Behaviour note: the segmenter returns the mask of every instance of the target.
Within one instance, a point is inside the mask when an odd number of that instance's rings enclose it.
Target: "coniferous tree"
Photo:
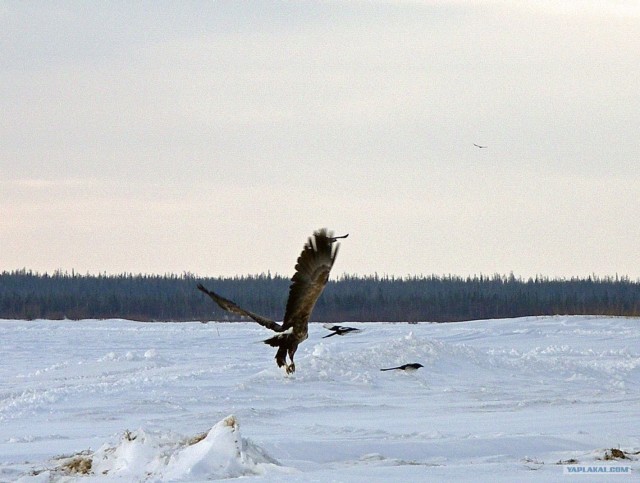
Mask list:
[[[552,279],[536,276],[525,281],[510,275],[477,276],[464,278],[455,276],[416,276],[401,278],[374,275],[361,277],[346,274],[329,282],[313,313],[313,321],[452,321],[537,315],[569,314],[640,316],[640,281],[631,281],[628,277]],[[276,320],[282,320],[290,282],[288,278],[268,273],[252,276],[201,278],[189,273],[178,275],[83,275],[58,271],[42,275],[24,270],[0,273],[0,319],[49,319],[124,318],[138,320],[235,320],[233,315],[220,310],[194,288],[199,281],[241,305]]]

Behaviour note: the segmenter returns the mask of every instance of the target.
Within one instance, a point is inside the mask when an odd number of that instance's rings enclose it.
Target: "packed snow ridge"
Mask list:
[[[153,475],[153,479],[172,481],[189,479],[196,480],[221,479],[263,474],[267,468],[278,466],[277,462],[258,447],[249,441],[241,437],[238,422],[234,416],[228,416],[214,426],[209,432],[178,442],[159,434],[151,434],[141,429],[134,432],[125,432],[117,446],[104,445],[95,452],[85,452],[57,459],[55,469],[32,472],[33,480],[49,481],[68,476],[97,475],[132,481],[143,481]]]

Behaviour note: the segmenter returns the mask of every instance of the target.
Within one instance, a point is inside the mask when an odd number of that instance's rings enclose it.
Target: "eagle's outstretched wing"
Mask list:
[[[285,329],[279,324],[272,320],[246,310],[238,306],[238,305],[231,301],[222,297],[214,292],[207,289],[201,284],[198,284],[197,288],[210,297],[224,310],[240,315],[249,317],[261,325],[276,332],[281,332]]]
[[[312,311],[329,278],[330,271],[337,255],[339,244],[334,244],[337,238],[343,238],[347,236],[333,238],[333,234],[325,229],[317,231],[310,237],[297,261],[295,268],[296,271],[292,278],[282,329],[286,330],[292,327],[294,334],[298,333],[306,338],[308,321]]]

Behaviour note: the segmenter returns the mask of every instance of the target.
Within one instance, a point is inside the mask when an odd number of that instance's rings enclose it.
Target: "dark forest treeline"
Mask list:
[[[344,275],[329,282],[313,313],[312,321],[453,321],[538,315],[571,314],[640,316],[640,282],[622,278],[551,279],[539,278],[524,280],[511,276],[494,275],[490,277],[422,276],[400,278],[371,276],[363,277]],[[234,316],[220,310],[211,300],[196,289],[196,284],[200,282],[246,308],[276,320],[282,320],[290,282],[288,278],[269,274],[235,277],[205,278],[186,273],[181,275],[80,275],[73,273],[40,274],[25,270],[0,273],[0,319],[83,319],[122,318],[147,321],[232,320]]]

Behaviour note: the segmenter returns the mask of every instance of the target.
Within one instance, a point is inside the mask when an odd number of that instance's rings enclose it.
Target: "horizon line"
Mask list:
[[[576,275],[566,276],[552,276],[539,273],[529,276],[516,275],[512,270],[507,274],[496,272],[490,274],[478,273],[462,275],[453,273],[441,274],[432,273],[409,274],[401,275],[375,272],[368,274],[349,273],[344,272],[333,277],[333,281],[338,281],[350,278],[393,280],[432,279],[452,279],[473,280],[482,279],[493,280],[498,279],[520,281],[538,280],[547,281],[611,281],[640,283],[640,277],[633,279],[630,275],[616,273],[612,275],[600,275],[594,272],[585,276]],[[290,279],[292,275],[285,275],[268,270],[265,272],[228,275],[202,275],[186,270],[180,273],[172,272],[156,273],[130,272],[106,272],[93,273],[89,271],[82,273],[73,269],[69,270],[57,269],[51,272],[47,271],[42,272],[24,267],[20,269],[8,270],[4,269],[0,272],[0,276],[11,275],[27,275],[39,277],[103,277],[107,278],[130,277],[195,279],[220,279],[253,278],[265,277]]]

